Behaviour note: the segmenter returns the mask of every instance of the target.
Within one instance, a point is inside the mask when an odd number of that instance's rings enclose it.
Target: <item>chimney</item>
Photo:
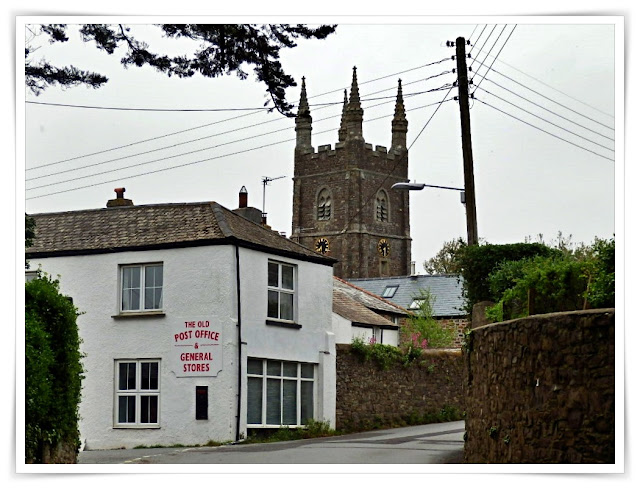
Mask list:
[[[242,186],[242,187],[239,192],[239,208],[246,208],[248,205],[248,194],[247,190],[245,186]]]
[[[232,212],[243,217],[257,224],[261,224],[262,213],[259,209],[252,207],[248,207],[248,192],[245,186],[242,186],[239,192],[239,207]]]
[[[108,200],[106,206],[109,207],[130,206],[134,206],[132,200],[124,198],[124,192],[127,190],[124,188],[116,188],[114,190],[116,194],[116,198]]]

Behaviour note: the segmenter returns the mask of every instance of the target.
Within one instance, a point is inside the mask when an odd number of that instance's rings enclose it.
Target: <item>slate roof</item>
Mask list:
[[[393,322],[372,311],[362,304],[353,298],[343,290],[335,288],[333,290],[333,312],[352,322],[353,325],[385,326],[395,329],[399,328]]]
[[[359,287],[340,278],[334,276],[334,280],[333,284],[334,290],[337,290],[347,295],[369,309],[375,311],[395,315],[407,316],[408,312],[406,309],[399,307],[395,304],[386,300],[371,292]]]
[[[397,290],[393,296],[384,299],[408,310],[413,300],[420,297],[420,289],[429,290],[434,298],[433,313],[434,317],[459,317],[467,315],[463,310],[464,304],[462,296],[462,286],[461,279],[455,275],[412,275],[414,276],[387,277],[363,279],[352,279],[348,282],[381,297],[388,286],[398,286]]]
[[[36,223],[34,243],[26,252],[26,258],[89,254],[223,244],[234,244],[275,254],[323,264],[331,266],[336,260],[319,254],[264,227],[236,214],[215,202],[163,204],[122,206],[98,209],[38,214],[32,215]]]

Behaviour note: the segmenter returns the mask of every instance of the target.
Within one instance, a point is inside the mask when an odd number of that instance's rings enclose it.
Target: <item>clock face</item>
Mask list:
[[[319,238],[316,242],[315,246],[315,250],[320,253],[322,254],[326,254],[330,251],[329,246],[329,241],[325,238]]]
[[[386,257],[389,255],[390,251],[390,246],[386,239],[381,239],[378,244],[378,251],[381,256]]]

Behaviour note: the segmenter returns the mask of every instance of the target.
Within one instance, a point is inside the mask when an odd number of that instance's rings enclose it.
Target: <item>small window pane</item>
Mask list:
[[[261,375],[263,372],[263,362],[262,360],[254,359],[248,359],[247,368],[247,372],[250,374],[256,374]]]
[[[283,425],[297,425],[297,380],[283,380]]]
[[[248,377],[247,406],[247,424],[263,424],[262,417],[262,378]]]
[[[123,287],[128,288],[140,288],[140,267],[127,267],[123,269]]]
[[[281,293],[280,296],[281,303],[280,304],[280,319],[289,320],[293,320],[293,294]]]
[[[273,287],[279,287],[279,264],[271,262],[268,265],[268,286]]]
[[[301,377],[304,378],[308,378],[313,379],[314,375],[314,366],[311,364],[301,364]]]
[[[294,290],[293,268],[294,267],[282,265],[282,288],[289,290]]]
[[[283,362],[283,376],[288,377],[297,377],[298,368],[298,364],[293,362]]]
[[[313,396],[313,382],[307,381],[301,381],[301,424],[307,424],[308,420],[313,419],[313,409],[314,405]]]
[[[268,309],[267,316],[271,318],[279,318],[278,310],[279,311],[278,299],[279,295],[277,291],[273,291],[269,290],[268,293]]]
[[[119,383],[118,390],[132,390],[136,389],[136,364],[132,362],[133,363],[119,363]]]
[[[145,269],[145,283],[147,287],[157,287],[163,285],[163,265],[154,265],[152,266],[147,266]]]
[[[158,390],[158,363],[154,362],[145,362],[141,364],[141,389],[146,390]]]
[[[141,396],[141,423],[157,423],[158,421],[157,416],[158,396]]]
[[[398,288],[398,286],[389,286],[387,287],[386,287],[382,295],[383,298],[389,298],[393,297],[396,292]]]
[[[118,423],[135,423],[135,403],[136,399],[135,396],[120,396],[118,399],[119,406],[118,413]]]
[[[266,423],[273,425],[281,425],[281,379],[267,379],[267,404]]]
[[[267,360],[267,375],[280,376],[281,374],[281,362],[279,361],[273,361],[269,360],[268,362]]]

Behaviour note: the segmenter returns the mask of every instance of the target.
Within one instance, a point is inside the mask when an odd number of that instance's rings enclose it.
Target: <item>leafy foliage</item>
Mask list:
[[[433,307],[435,298],[428,289],[420,289],[420,307],[416,313],[410,316],[403,326],[404,332],[404,336],[410,338],[410,344],[406,345],[409,349],[419,347],[423,349],[427,347],[434,348],[442,348],[451,347],[453,344],[455,333],[453,329],[445,327],[433,318]]]
[[[461,268],[458,257],[467,244],[461,237],[453,240],[445,242],[441,250],[432,258],[423,262],[423,266],[427,275],[444,274],[460,274]]]
[[[26,459],[38,462],[43,443],[54,445],[60,441],[73,442],[79,447],[77,423],[83,369],[81,363],[80,340],[76,323],[78,312],[67,296],[60,295],[58,282],[43,274],[25,284],[25,429]]]
[[[490,244],[466,246],[458,256],[460,267],[460,272],[463,279],[463,295],[465,299],[465,308],[470,314],[474,304],[483,301],[489,301],[493,300],[488,280],[489,275],[504,262],[518,260],[535,256],[549,256],[561,254],[560,252],[540,243],[516,243],[514,244],[494,245]]]
[[[489,275],[488,280],[492,300],[497,301],[496,305],[487,309],[487,317],[495,321],[507,320],[532,314],[585,309],[591,307],[614,307],[615,297],[615,240],[601,240],[597,238],[592,246],[582,246],[577,250],[557,248],[558,253],[547,256],[537,256],[514,261],[503,262]]]
[[[122,46],[127,50],[121,60],[123,67],[135,66],[140,67],[147,65],[168,76],[191,77],[198,73],[204,77],[213,78],[234,73],[243,80],[249,76],[243,67],[252,65],[257,81],[264,83],[275,108],[284,115],[293,116],[291,112],[293,105],[286,101],[285,90],[296,85],[294,79],[284,71],[280,61],[280,49],[296,47],[296,39],[324,39],[336,30],[336,25],[321,25],[315,28],[310,28],[304,25],[271,24],[263,25],[241,24],[162,24],[158,26],[167,38],[177,39],[182,38],[195,41],[198,46],[191,55],[169,56],[151,51],[148,44],[133,37],[130,28],[124,25],[84,24],[79,28],[83,42],[93,42],[98,49],[112,55]],[[97,73],[81,70],[73,66],[61,68],[53,67],[45,61],[35,64],[28,60],[32,51],[29,47],[25,51],[26,84],[36,96],[50,85],[72,86],[82,84],[97,88],[106,83],[109,79]],[[51,24],[40,26],[42,32],[48,36],[51,43],[68,41],[66,24]]]
[[[33,243],[34,238],[35,240],[35,220],[29,216],[25,212],[25,249],[29,248]],[[25,269],[29,269],[29,263],[25,259]]]

